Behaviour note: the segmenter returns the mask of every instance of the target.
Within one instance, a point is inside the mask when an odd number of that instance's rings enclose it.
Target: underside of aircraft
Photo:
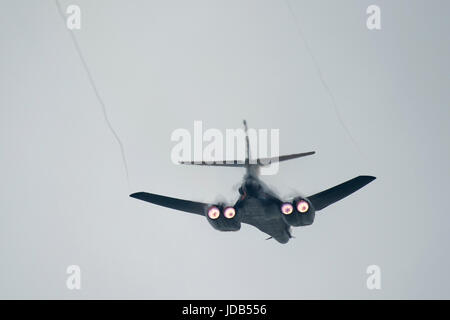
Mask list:
[[[246,160],[240,163],[238,161],[209,163],[203,162],[180,162],[184,164],[214,166],[243,167],[247,170],[239,190],[240,197],[234,204],[216,203],[205,203],[169,197],[152,193],[142,192],[132,193],[130,197],[165,207],[206,217],[211,226],[220,231],[239,231],[243,222],[253,226],[281,243],[287,243],[292,236],[290,228],[311,225],[314,221],[315,213],[344,198],[363,187],[375,179],[375,177],[362,175],[323,191],[306,197],[298,196],[291,199],[282,199],[273,192],[259,177],[258,173],[261,166],[268,165],[276,161],[280,162],[311,155],[316,152],[308,152],[250,161],[250,150],[248,134],[246,137]],[[247,125],[244,120],[245,131],[247,132]]]

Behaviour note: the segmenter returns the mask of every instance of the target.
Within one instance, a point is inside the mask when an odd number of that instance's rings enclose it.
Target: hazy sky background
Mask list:
[[[115,130],[123,143],[130,174],[128,183],[118,144],[106,124],[104,115],[54,1],[0,0],[0,14],[0,298],[222,298],[306,299],[311,298],[450,298],[449,226],[450,148],[448,1],[290,1],[296,20],[283,1],[242,0],[212,1],[61,1],[63,8],[75,3],[82,9],[82,29],[74,31]],[[144,191],[201,201],[214,201],[220,195],[233,202],[237,193],[233,188],[245,173],[242,169],[175,166],[170,160],[172,130],[179,128],[193,129],[193,120],[202,120],[205,128],[239,128],[243,118],[254,128],[280,128],[280,153],[316,151],[314,156],[282,163],[278,175],[263,178],[283,195],[312,194],[364,173],[378,179],[348,198],[318,213],[313,226],[293,230],[296,237],[286,245],[264,240],[266,235],[246,224],[236,233],[219,233],[200,217],[155,206],[127,197],[131,192]],[[339,121],[328,94],[298,31],[299,25],[337,103],[342,119],[355,141],[355,145]],[[82,290],[72,292],[65,287],[67,265],[80,265],[82,274]],[[366,288],[366,267],[372,264],[381,266],[383,290],[371,291]],[[382,30],[370,32],[366,27],[366,9],[371,3],[381,6]]]

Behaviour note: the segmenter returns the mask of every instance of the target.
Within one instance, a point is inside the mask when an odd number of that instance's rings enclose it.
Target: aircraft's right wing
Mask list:
[[[354,178],[336,186],[321,192],[308,197],[314,207],[317,211],[322,209],[344,198],[358,190],[366,185],[372,181],[377,178],[370,176],[359,176]]]
[[[184,211],[190,213],[201,215],[203,216],[205,211],[208,206],[208,204],[186,200],[169,197],[156,194],[149,193],[143,192],[139,192],[129,195],[131,197],[158,205],[177,210]]]

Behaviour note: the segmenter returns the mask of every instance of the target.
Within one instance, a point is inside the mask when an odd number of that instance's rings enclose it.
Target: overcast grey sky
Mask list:
[[[130,176],[127,182],[119,147],[105,121],[104,114],[54,1],[0,0],[0,177],[0,298],[223,298],[307,299],[312,298],[450,298],[449,217],[450,151],[448,1],[290,1],[292,13],[284,1],[267,0],[187,1],[59,1],[64,9],[71,3],[81,6],[82,28],[74,32],[106,108],[111,124],[123,143]],[[280,128],[280,153],[316,151],[317,155],[281,164],[278,175],[263,178],[283,195],[315,193],[361,174],[375,175],[378,179],[348,198],[320,212],[312,226],[293,230],[296,237],[286,245],[264,240],[267,236],[247,224],[237,233],[218,233],[203,218],[155,206],[127,197],[131,192],[144,191],[201,201],[214,201],[220,195],[231,202],[237,197],[234,187],[242,178],[242,169],[175,166],[170,160],[172,131],[178,128],[193,130],[194,120],[202,120],[205,128],[239,128],[243,118],[254,128]],[[366,266],[373,264],[381,266],[383,289],[373,291],[366,289]],[[380,5],[382,30],[370,31],[366,28],[366,8],[372,4]],[[81,266],[82,290],[66,289],[66,267],[73,264]],[[320,78],[314,58],[338,106],[343,123],[339,121],[329,95]],[[298,31],[299,26],[310,47],[309,53]]]

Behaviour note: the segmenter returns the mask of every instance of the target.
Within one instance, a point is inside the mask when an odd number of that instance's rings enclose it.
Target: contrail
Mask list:
[[[302,29],[294,12],[290,4],[289,0],[285,0],[285,3],[292,17],[294,22],[297,27],[298,34],[302,40],[307,51],[310,56],[317,71],[320,80],[325,90],[329,96],[336,115],[341,125],[357,150],[362,156],[363,154],[356,141],[353,137],[342,118],[337,104],[334,96],[326,82],[324,78],[320,67],[315,57],[312,52],[306,39],[304,36]]]
[[[94,80],[87,63],[82,52],[78,42],[72,30],[67,29],[69,33],[75,48],[78,54],[81,61],[82,65],[85,70],[91,86],[100,105],[103,113],[104,119],[110,131],[114,137],[119,146],[125,171],[127,182],[129,187],[129,178],[128,167],[126,159],[124,147],[122,142],[117,133],[113,127],[110,121],[107,113],[106,106],[103,100],[100,95]],[[62,8],[58,0],[55,0],[56,7],[65,24],[66,20],[66,17]]]

